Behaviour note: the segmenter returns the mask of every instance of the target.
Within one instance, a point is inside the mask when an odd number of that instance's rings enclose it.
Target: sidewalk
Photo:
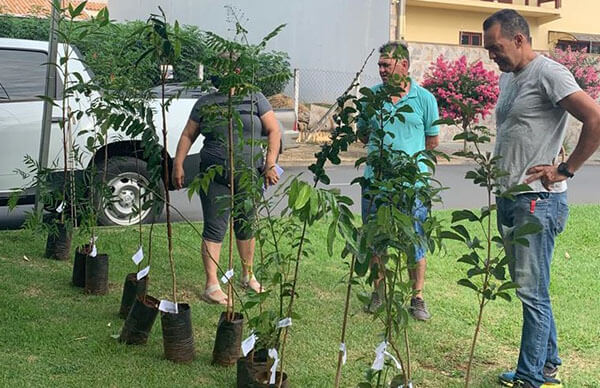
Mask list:
[[[294,167],[303,166],[307,167],[315,161],[315,153],[320,151],[322,145],[307,143],[298,143],[297,147],[288,149],[281,154],[279,158],[279,164],[282,166]],[[445,153],[451,157],[450,161],[441,158],[437,161],[441,165],[457,165],[472,164],[472,161],[464,158],[453,156],[454,152],[462,151],[464,143],[454,141],[449,142],[440,143],[437,150]],[[340,153],[341,164],[346,165],[353,165],[356,160],[361,157],[366,156],[366,152],[363,145],[353,144],[348,151]],[[588,164],[600,164],[600,149],[585,163]],[[493,151],[493,144],[488,143],[484,147],[484,151]]]

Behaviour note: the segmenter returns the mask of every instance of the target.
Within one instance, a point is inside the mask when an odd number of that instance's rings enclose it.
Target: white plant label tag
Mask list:
[[[277,350],[274,348],[272,348],[268,350],[268,354],[270,358],[274,359],[273,365],[272,366],[270,370],[270,377],[269,384],[275,384],[277,367],[278,367],[279,359]]]
[[[144,268],[137,273],[137,277],[136,275],[138,281],[142,279],[143,278],[148,275],[150,268],[150,266],[148,266]]]
[[[158,309],[163,312],[176,314],[178,313],[178,309],[177,304],[167,300],[161,300]]]
[[[221,278],[222,283],[227,284],[234,275],[234,271],[233,269],[229,269]]]
[[[341,343],[339,349],[340,352],[342,352],[342,365],[345,365],[347,360],[347,351],[345,343]]]
[[[284,328],[292,325],[292,318],[288,317],[279,321],[277,325],[277,328]]]
[[[384,355],[390,358],[394,361],[395,364],[397,369],[401,371],[402,369],[402,367],[399,361],[390,353],[386,351],[385,350]]]
[[[256,334],[252,334],[242,342],[241,347],[244,357],[246,357],[248,353],[254,349],[257,338]]]
[[[90,240],[90,244],[94,244],[98,239],[98,236],[93,236],[95,237],[91,237]]]
[[[90,257],[95,258],[97,255],[97,249],[95,244],[93,244],[92,247],[92,249],[90,253],[89,254]]]
[[[138,264],[144,259],[143,250],[141,246],[140,247],[136,253],[132,256],[132,260],[136,265],[140,265]]]
[[[64,209],[65,205],[64,201],[62,201],[56,209],[57,214],[58,213],[62,213]]]
[[[387,345],[387,344],[384,340],[383,342],[379,344],[375,351],[376,355],[376,356],[371,368],[372,369],[376,371],[379,371],[383,369],[385,358],[385,353]]]

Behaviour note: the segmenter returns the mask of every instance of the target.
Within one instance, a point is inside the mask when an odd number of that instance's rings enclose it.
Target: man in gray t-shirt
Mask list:
[[[561,361],[558,354],[557,335],[549,296],[550,266],[556,236],[564,229],[568,214],[566,183],[600,145],[600,108],[577,84],[572,74],[563,66],[545,57],[538,55],[532,50],[528,22],[514,10],[502,10],[489,17],[484,23],[484,42],[490,56],[504,73],[500,80],[500,95],[497,106],[497,134],[495,154],[501,157],[497,166],[509,174],[499,180],[503,190],[520,183],[530,184],[531,191],[517,195],[514,201],[501,198],[496,199],[499,232],[504,236],[511,230],[536,218],[542,227],[542,232],[528,236],[529,246],[507,244],[506,253],[514,259],[508,265],[512,280],[520,285],[516,292],[523,306],[523,325],[519,357],[516,370],[501,374],[499,382],[512,387],[539,387],[546,383],[560,384],[557,374]],[[568,112],[584,124],[577,146],[567,161],[557,164],[558,155],[565,135]]]

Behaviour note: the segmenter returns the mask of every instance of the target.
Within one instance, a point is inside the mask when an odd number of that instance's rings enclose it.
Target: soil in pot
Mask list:
[[[45,256],[47,258],[59,260],[69,260],[72,237],[72,233],[69,231],[64,223],[56,223],[56,229],[48,234],[46,245]]]
[[[220,317],[218,324],[213,352],[213,359],[212,363],[217,365],[228,366],[235,364],[240,357],[243,326],[243,315],[240,313],[234,313],[232,322],[226,320],[227,313],[223,312]]]
[[[75,254],[73,266],[72,280],[72,284],[77,287],[85,287],[85,264],[87,255],[91,252],[91,244],[87,244],[77,248]]]
[[[86,256],[85,271],[85,286],[84,291],[86,294],[103,295],[108,293],[108,280],[109,258],[108,254],[97,254],[96,257]]]
[[[267,367],[267,362],[268,352],[264,348],[250,353],[247,357],[239,358],[237,362],[237,388],[246,388],[251,386],[251,384],[255,382],[255,375],[261,372],[266,371]]]
[[[178,314],[161,312],[161,319],[164,350],[166,359],[174,362],[181,363],[191,362],[195,358],[194,342],[191,318],[191,310],[189,305],[185,303],[178,303]]]
[[[281,372],[276,372],[275,384],[269,384],[269,371],[264,371],[258,372],[255,376],[255,381],[248,386],[251,388],[277,388],[278,386],[280,376]],[[289,381],[287,374],[283,372],[283,380],[281,386],[283,388],[289,388],[288,380]]]
[[[136,273],[131,273],[126,276],[124,284],[123,291],[119,313],[119,316],[123,319],[127,318],[128,314],[136,299],[136,297],[143,296],[146,292],[147,280],[147,276],[143,278],[138,281]]]
[[[159,301],[151,296],[147,295],[145,296],[138,296],[135,300],[124,323],[124,325],[119,338],[119,342],[131,345],[139,345],[146,344],[151,330],[159,310],[158,309]]]

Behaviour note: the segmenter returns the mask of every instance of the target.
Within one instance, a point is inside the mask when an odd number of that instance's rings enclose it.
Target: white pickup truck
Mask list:
[[[27,170],[23,160],[27,154],[37,160],[39,153],[43,111],[43,101],[36,96],[44,95],[48,42],[0,38],[0,156],[0,206],[5,206],[12,192],[26,184],[17,170]],[[136,217],[131,216],[147,181],[146,163],[141,158],[141,143],[113,133],[109,138],[107,149],[101,149],[94,155],[87,153],[82,156],[79,169],[87,168],[95,163],[104,163],[104,155],[108,154],[108,184],[116,200],[111,206],[105,206],[99,218],[101,224],[126,225],[138,222],[140,216],[143,222],[149,221],[152,216],[149,209]],[[193,92],[188,92],[172,102],[167,115],[168,130],[167,150],[170,157],[174,157],[178,140],[197,97]],[[59,170],[62,165],[62,132],[58,124],[62,115],[60,106],[55,106],[53,113],[49,149],[49,167],[56,166]],[[274,110],[282,129],[282,151],[292,145],[298,135],[293,129],[296,118],[293,109]],[[202,146],[202,139],[198,139],[192,147],[185,162],[187,184],[196,176],[199,164],[199,153]],[[86,83],[93,77],[76,56],[69,59],[69,70],[80,74]],[[93,127],[93,119],[84,115],[73,126],[72,133]],[[91,99],[81,98],[78,103],[74,99],[68,103],[84,112]],[[34,191],[30,190],[22,194],[19,204],[29,204],[34,202]],[[161,128],[162,118],[159,107],[159,100],[154,100],[156,127]],[[56,91],[61,91],[63,81],[58,75]],[[61,96],[52,96],[58,105],[62,104]],[[85,139],[75,137],[74,143],[83,143]],[[64,53],[64,48],[59,45],[58,54]]]

